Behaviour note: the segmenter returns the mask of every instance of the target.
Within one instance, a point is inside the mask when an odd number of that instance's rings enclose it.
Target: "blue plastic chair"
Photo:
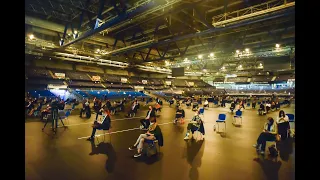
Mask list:
[[[294,119],[294,115],[292,114],[286,114],[288,117],[289,118],[289,122],[295,122]]]
[[[226,120],[225,122],[226,118],[226,114],[219,114],[218,119],[217,121],[216,119],[216,122],[218,126],[218,131],[216,132],[219,132],[219,123],[224,123],[225,125],[225,133],[226,131]]]
[[[241,124],[242,126],[242,111],[238,110],[237,112],[236,110],[236,113],[234,117],[233,116],[233,121],[234,125],[236,121],[236,118],[240,118],[241,120],[240,126]]]
[[[199,115],[203,115],[204,118],[204,108],[200,108],[199,111]]]

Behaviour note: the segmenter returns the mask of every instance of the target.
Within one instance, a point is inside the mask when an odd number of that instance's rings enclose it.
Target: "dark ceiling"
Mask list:
[[[167,68],[185,66],[187,71],[199,72],[205,69],[204,75],[216,76],[218,72],[225,73],[254,74],[265,70],[258,66],[271,58],[290,57],[287,63],[291,64],[290,69],[274,69],[274,72],[293,72],[295,41],[295,15],[294,11],[295,1],[290,0],[178,0],[50,0],[25,0],[26,46],[26,53],[48,57],[67,60],[61,53],[65,53],[82,56],[89,56],[95,58],[129,63],[130,68],[143,66],[147,66]],[[30,39],[29,34],[33,34],[35,38]],[[279,44],[280,48],[275,48],[275,44]],[[248,47],[248,52],[244,51]],[[241,53],[236,53],[237,49]],[[210,53],[215,53],[211,57]]]

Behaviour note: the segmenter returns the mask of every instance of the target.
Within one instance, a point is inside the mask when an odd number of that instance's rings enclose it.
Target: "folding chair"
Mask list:
[[[103,132],[103,134],[100,134],[97,136],[94,137],[98,137],[102,135],[103,135],[104,139],[103,137],[103,142],[105,142],[106,131],[107,133],[108,131],[110,138],[110,142],[111,140],[110,127],[107,131],[107,129],[96,129]],[[94,138],[97,139],[98,143],[100,143],[99,140],[99,138]]]
[[[199,115],[202,115],[204,118],[204,108],[200,108],[199,111]]]
[[[216,122],[218,126],[218,131],[216,132],[219,132],[219,123],[224,123],[225,125],[225,133],[226,131],[226,120],[225,122],[226,118],[226,114],[219,114],[218,119],[217,121],[216,119]]]
[[[240,123],[241,121],[240,125],[242,125],[242,111],[238,110],[237,112],[236,110],[236,113],[234,117],[233,118],[233,124],[237,125],[236,124],[236,118],[240,118],[241,119]]]
[[[287,115],[289,119],[290,129],[295,129],[295,119],[293,114],[285,114]]]

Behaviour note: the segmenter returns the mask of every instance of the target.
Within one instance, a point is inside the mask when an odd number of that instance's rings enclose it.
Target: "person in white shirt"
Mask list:
[[[207,99],[205,99],[204,106],[204,107],[208,107],[209,104]]]
[[[277,121],[278,125],[280,123],[288,122],[289,120],[288,116],[287,116],[283,110],[280,110],[279,112],[279,116],[277,117]]]

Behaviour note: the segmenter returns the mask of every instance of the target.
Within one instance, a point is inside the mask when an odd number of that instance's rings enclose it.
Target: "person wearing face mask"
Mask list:
[[[150,125],[150,120],[152,120],[156,118],[154,107],[153,109],[152,106],[149,106],[149,109],[145,118],[140,120],[140,122],[142,125],[141,124],[140,129],[147,129]]]
[[[268,121],[264,126],[263,132],[261,133],[260,134],[257,140],[257,144],[253,145],[257,150],[260,150],[260,153],[263,154],[264,154],[266,143],[266,141],[276,141],[276,135],[278,134],[278,130],[277,125],[274,121],[274,119],[270,117],[268,117]],[[262,147],[259,149],[260,145]]]
[[[86,139],[89,141],[93,141],[95,137],[95,134],[97,129],[99,130],[103,129],[101,130],[109,130],[111,126],[111,124],[110,113],[108,109],[104,109],[106,110],[101,110],[103,111],[102,114],[102,118],[101,122],[99,122],[96,120],[95,120],[93,125],[92,126],[93,130],[92,128],[92,133],[90,137],[90,138]]]
[[[289,120],[288,116],[287,116],[283,110],[280,110],[279,112],[279,116],[277,117],[277,121],[278,125],[280,123],[288,122]]]

